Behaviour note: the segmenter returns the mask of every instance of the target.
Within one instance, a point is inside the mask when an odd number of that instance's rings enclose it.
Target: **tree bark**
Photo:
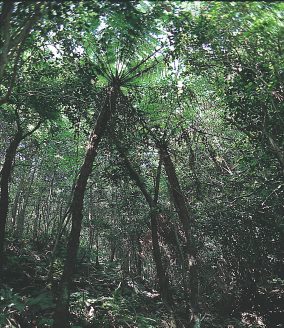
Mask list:
[[[5,156],[4,164],[0,173],[0,273],[3,269],[4,255],[5,231],[6,227],[8,211],[9,203],[9,181],[11,177],[12,170],[13,164],[16,154],[17,149],[19,145],[22,140],[29,136],[39,128],[42,122],[40,120],[37,124],[33,129],[24,134],[20,124],[18,113],[16,111],[17,119],[16,118],[18,129],[7,150]]]
[[[192,238],[192,233],[193,219],[188,210],[187,205],[186,199],[183,193],[177,176],[176,171],[168,150],[167,143],[161,142],[157,144],[162,159],[169,183],[170,192],[171,192],[175,208],[182,225],[185,234],[186,244],[186,269],[188,266],[189,274],[189,280],[188,284],[190,293],[189,297],[191,309],[191,317],[189,318],[188,327],[192,328],[196,326],[199,320],[198,290],[198,273],[196,259],[196,250]]]
[[[1,30],[0,30],[2,42],[1,48],[0,63],[0,80],[2,80],[3,75],[6,64],[7,64],[8,58],[9,47],[11,38],[10,30],[11,26],[11,22],[10,22],[13,10],[14,4],[12,1],[9,1],[5,0],[2,5],[0,20],[1,26]]]
[[[172,309],[173,305],[173,300],[170,287],[169,280],[167,276],[163,265],[161,252],[159,244],[158,230],[158,226],[157,221],[158,211],[156,211],[154,207],[150,212],[151,228],[152,245],[154,262],[155,262],[157,274],[161,296],[165,303]]]
[[[53,327],[55,328],[70,327],[69,320],[69,313],[70,291],[73,273],[75,272],[76,259],[79,246],[80,237],[83,215],[83,201],[88,179],[92,171],[93,163],[96,156],[97,149],[112,113],[115,109],[116,100],[118,95],[118,86],[114,86],[108,89],[108,94],[101,112],[98,118],[94,128],[91,133],[85,156],[84,162],[80,169],[73,196],[70,207],[72,225],[67,246],[67,253],[63,273],[60,284],[59,292],[54,317],[54,322]]]
[[[15,230],[16,224],[16,219],[19,212],[20,202],[21,195],[24,183],[25,183],[25,179],[22,179],[17,187],[17,190],[13,204],[12,211],[11,209],[11,214],[12,224],[13,230]]]
[[[137,233],[135,238],[136,248],[137,248],[136,253],[136,275],[138,279],[138,280],[142,281],[143,279],[143,270],[142,255],[142,247],[140,241],[140,237],[139,233]]]
[[[152,197],[148,191],[145,184],[140,176],[133,167],[128,158],[123,148],[119,143],[116,138],[114,141],[128,171],[130,176],[140,190],[144,196],[150,208],[150,214],[149,212],[150,221],[152,244],[153,258],[155,263],[157,275],[161,296],[163,300],[166,304],[172,308],[173,302],[169,281],[167,276],[162,262],[162,258],[159,243],[158,226],[157,219],[159,212],[157,209],[158,194],[159,188],[160,172],[161,166],[159,165],[157,174],[154,199]]]
[[[3,268],[4,256],[5,230],[7,221],[8,210],[9,204],[9,182],[11,175],[13,164],[15,157],[17,149],[23,137],[22,131],[18,131],[15,135],[10,144],[6,152],[4,163],[0,175],[1,175],[0,186],[0,193],[1,191],[0,198],[0,273]]]
[[[30,196],[32,190],[32,186],[34,181],[35,175],[37,168],[38,167],[34,167],[32,172],[28,179],[29,180],[29,184],[27,187],[26,193],[23,196],[23,203],[20,210],[19,211],[16,221],[16,226],[15,237],[19,240],[21,240],[24,232],[24,228],[25,220],[26,210]]]

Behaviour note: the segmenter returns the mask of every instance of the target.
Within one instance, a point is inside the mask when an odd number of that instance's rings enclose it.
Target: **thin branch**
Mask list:
[[[134,79],[141,76],[149,71],[159,64],[159,61],[156,60],[154,64],[149,66],[135,74],[131,76],[131,75],[127,78],[124,77],[122,80],[122,82],[123,84],[128,83]]]
[[[126,167],[129,173],[130,177],[134,180],[141,191],[150,207],[151,208],[152,208],[154,204],[151,196],[147,189],[145,184],[141,177],[136,171],[133,167],[126,154],[122,146],[116,137],[112,136],[117,149],[121,157],[124,161]]]
[[[162,166],[162,160],[161,156],[160,156],[155,180],[154,197],[154,205],[156,206],[158,201],[160,185],[161,170]]]
[[[162,47],[160,47],[151,54],[149,55],[138,63],[138,64],[133,67],[127,72],[122,76],[122,80],[127,81],[130,79],[128,77],[133,73],[138,70],[138,68],[142,66],[144,64],[151,58],[154,56],[155,56],[156,53],[162,49]]]
[[[41,121],[39,121],[33,129],[29,131],[25,134],[23,135],[23,139],[27,137],[28,136],[29,136],[35,132],[40,126],[43,122]]]

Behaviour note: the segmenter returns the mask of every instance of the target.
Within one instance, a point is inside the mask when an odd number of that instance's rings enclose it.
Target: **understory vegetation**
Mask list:
[[[284,328],[283,295],[284,197],[284,62],[283,58],[284,6],[282,2],[251,1],[239,2],[193,1],[97,1],[19,1],[1,0],[0,21],[0,327],[104,328],[172,328]]]

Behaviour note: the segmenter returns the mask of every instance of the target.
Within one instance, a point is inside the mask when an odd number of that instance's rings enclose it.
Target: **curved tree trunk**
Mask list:
[[[6,152],[4,163],[2,169],[0,173],[1,177],[0,184],[0,239],[0,272],[3,268],[4,256],[5,231],[6,225],[8,212],[9,202],[9,182],[11,175],[13,164],[15,157],[17,149],[23,137],[22,132],[18,131],[12,140]]]
[[[156,146],[158,146],[160,154],[162,159],[169,183],[170,191],[171,192],[175,208],[182,225],[185,234],[186,244],[186,259],[185,268],[188,268],[189,272],[189,281],[188,283],[190,296],[189,297],[191,309],[191,315],[189,319],[188,326],[189,328],[193,328],[197,326],[199,321],[198,289],[198,272],[197,268],[196,257],[197,253],[193,242],[191,233],[192,229],[193,221],[192,217],[189,212],[187,205],[186,199],[183,193],[176,173],[175,168],[169,153],[168,148],[166,143],[160,143]]]
[[[171,311],[173,308],[173,300],[169,282],[165,269],[163,265],[161,252],[159,244],[158,230],[158,226],[157,219],[158,213],[155,209],[155,208],[150,210],[151,230],[152,244],[153,256],[156,267],[157,275],[161,296],[166,305],[170,307]]]
[[[157,209],[157,205],[159,190],[159,184],[161,169],[161,161],[158,168],[156,180],[154,200],[147,189],[145,184],[142,178],[136,171],[133,167],[128,158],[122,146],[120,145],[118,140],[114,137],[114,141],[119,152],[124,161],[125,166],[128,171],[131,178],[135,183],[142,193],[150,208],[150,214],[149,212],[151,233],[152,244],[153,258],[155,263],[158,282],[161,295],[163,302],[169,307],[172,312],[173,308],[173,300],[169,280],[166,273],[162,260],[161,250],[159,245],[158,224],[157,220],[159,213]]]
[[[29,136],[39,128],[42,122],[40,120],[37,124],[32,130],[24,134],[20,124],[18,113],[16,111],[17,118],[17,122],[18,130],[11,142],[6,152],[4,163],[2,169],[0,173],[0,273],[3,268],[4,254],[5,231],[7,219],[9,203],[9,183],[11,176],[13,163],[15,158],[17,149],[19,145],[22,140]]]
[[[97,149],[112,113],[115,108],[116,101],[118,94],[118,87],[114,86],[108,90],[108,94],[101,112],[98,118],[94,128],[91,133],[85,156],[84,162],[80,169],[73,196],[70,207],[72,226],[67,246],[67,253],[63,273],[61,279],[57,303],[54,316],[54,328],[69,327],[69,314],[70,290],[73,274],[75,270],[76,260],[79,245],[83,214],[83,203],[88,179],[92,171],[93,164],[97,151]]]

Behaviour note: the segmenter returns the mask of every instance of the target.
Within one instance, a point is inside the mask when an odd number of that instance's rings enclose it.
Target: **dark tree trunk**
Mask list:
[[[96,250],[96,256],[95,265],[96,269],[99,269],[100,268],[99,255],[99,234],[97,230],[95,238]]]
[[[0,273],[3,268],[4,256],[5,231],[7,219],[9,203],[9,181],[11,177],[12,168],[16,153],[16,151],[23,137],[22,132],[18,131],[12,140],[6,152],[4,163],[0,175],[0,193],[1,191],[0,198]]]
[[[166,143],[161,143],[156,146],[158,146],[167,176],[169,183],[170,191],[173,199],[174,205],[183,228],[185,234],[186,244],[186,259],[185,268],[189,268],[189,283],[188,281],[190,295],[189,296],[191,308],[191,316],[187,327],[194,327],[199,319],[198,290],[198,273],[196,261],[196,250],[192,238],[191,232],[193,224],[193,219],[189,212],[186,199],[182,191],[176,172],[175,168],[169,153],[168,148]]]
[[[19,212],[20,202],[21,195],[23,188],[23,187],[25,183],[25,179],[22,179],[17,187],[17,190],[16,195],[14,199],[14,203],[11,212],[12,226],[14,231],[15,230],[16,224],[16,219]]]
[[[140,241],[140,235],[137,233],[135,240],[136,246],[137,247],[136,254],[136,274],[137,278],[141,281],[143,280],[143,271],[142,254],[142,247]]]
[[[157,206],[159,187],[160,171],[161,167],[159,166],[157,174],[155,191],[154,200],[146,188],[146,186],[139,174],[135,170],[127,157],[125,152],[123,148],[119,143],[117,139],[115,139],[116,146],[121,156],[124,160],[124,163],[128,171],[130,176],[139,188],[144,196],[150,208],[150,216],[152,244],[153,258],[155,263],[160,292],[163,301],[172,309],[173,303],[169,281],[167,276],[162,262],[162,258],[159,244],[159,240],[157,218],[159,214],[157,210]]]
[[[69,312],[70,290],[73,274],[75,270],[76,260],[79,245],[81,228],[83,216],[83,201],[88,179],[92,171],[93,163],[96,155],[97,149],[108,122],[114,109],[118,93],[118,88],[115,86],[108,90],[108,95],[94,128],[91,133],[83,164],[80,169],[73,196],[70,207],[72,226],[67,246],[67,253],[63,273],[61,279],[57,303],[54,316],[54,323],[53,327],[56,328],[69,327]]]
[[[173,301],[170,287],[168,278],[165,271],[162,261],[161,250],[160,250],[158,233],[158,229],[157,218],[159,214],[155,209],[152,209],[150,213],[151,225],[151,232],[152,242],[153,256],[156,267],[157,275],[161,296],[165,303],[172,309],[173,303]]]
[[[12,1],[6,1],[3,1],[0,18],[1,28],[0,27],[1,38],[3,41],[0,58],[0,79],[2,79],[5,67],[8,61],[8,57],[9,47],[11,38],[10,31],[11,27],[11,23],[10,21],[12,16],[13,10],[14,5]]]
[[[34,182],[35,175],[37,168],[35,167],[32,172],[28,179],[29,180],[29,184],[30,185],[26,186],[26,191],[24,195],[23,196],[23,203],[17,217],[16,222],[16,226],[15,237],[19,240],[21,240],[24,232],[25,219],[26,213],[26,207],[27,209],[29,199],[31,194],[33,182]]]
[[[116,252],[116,244],[113,242],[111,242],[111,246],[110,249],[111,247],[110,259],[109,259],[111,263],[114,261]]]
[[[40,221],[40,198],[39,198],[35,206],[35,217],[33,223],[33,227],[32,229],[33,231],[32,236],[33,234],[33,239],[36,240],[38,239],[38,233]]]

